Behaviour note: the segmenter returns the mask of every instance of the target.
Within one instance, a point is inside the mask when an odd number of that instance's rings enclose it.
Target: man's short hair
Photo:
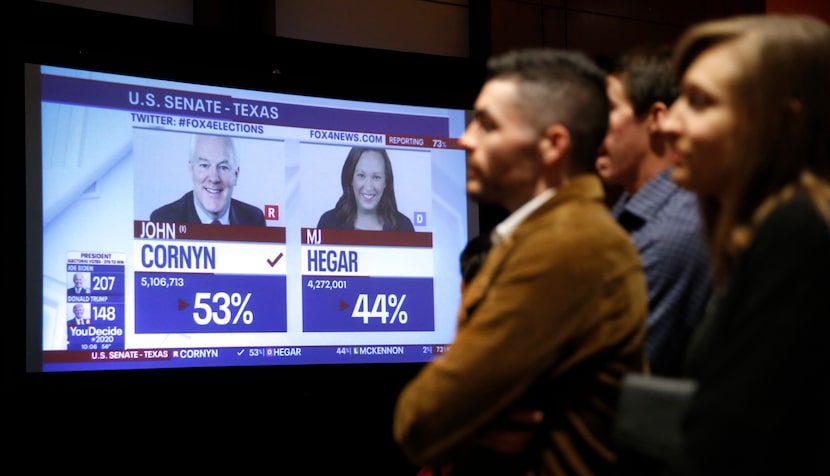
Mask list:
[[[222,140],[224,144],[224,148],[228,158],[236,167],[239,163],[236,151],[235,142],[233,138],[229,136],[212,136]],[[193,133],[191,136],[188,160],[191,163],[195,163],[198,159],[196,151],[196,147],[199,140],[206,137],[210,137],[212,135],[198,134]]]
[[[579,51],[545,48],[530,48],[510,51],[490,58],[487,63],[487,79],[501,78],[517,80],[520,106],[525,112],[526,118],[537,126],[541,132],[551,125],[560,124],[567,128],[571,136],[571,170],[578,173],[595,172],[594,162],[608,127],[609,104],[606,89],[605,72],[588,56]]]
[[[661,101],[669,108],[679,95],[679,86],[673,69],[672,58],[673,50],[670,45],[658,44],[639,46],[620,55],[612,61],[609,67],[609,74],[621,78],[627,96],[632,105],[635,115],[642,116],[648,112],[653,104]]]

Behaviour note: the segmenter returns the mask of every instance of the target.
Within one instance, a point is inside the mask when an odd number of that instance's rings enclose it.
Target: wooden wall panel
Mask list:
[[[766,4],[765,0],[706,0],[707,14],[707,18],[715,18],[743,14],[754,14],[758,13],[762,14],[766,12]]]
[[[543,27],[541,9],[541,5],[538,0],[534,2],[527,2],[508,0],[492,0],[490,8],[491,54],[496,54],[510,49],[531,46],[539,46],[543,44]]]
[[[202,27],[214,28],[240,32],[258,32],[270,35],[275,35],[275,13],[273,0],[261,0],[240,2],[235,0],[193,0],[193,24]]]
[[[569,0],[566,6],[569,10],[617,17],[626,19],[647,21],[667,25],[688,25],[706,18],[706,5],[699,0],[639,0],[635,1],[627,0]]]
[[[568,47],[582,50],[591,55],[598,56],[610,56],[621,51],[643,44],[664,43],[673,43],[686,27],[673,25],[657,24],[602,15],[583,13],[571,12],[567,13],[567,43]]]
[[[566,15],[565,10],[558,8],[551,8],[545,7],[543,10],[543,45],[548,47],[561,48],[567,47],[567,32]]]
[[[827,22],[830,22],[830,2],[827,0],[766,0],[766,11],[769,13],[782,13],[786,14],[799,13],[810,14],[822,19]]]
[[[482,58],[514,48],[529,46],[545,46],[574,48],[601,55],[615,54],[630,47],[645,43],[672,42],[691,24],[711,18],[750,13],[765,13],[767,0],[511,0],[470,0],[471,36],[471,58]]]

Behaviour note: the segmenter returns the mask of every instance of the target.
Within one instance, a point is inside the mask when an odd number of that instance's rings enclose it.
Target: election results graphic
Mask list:
[[[40,119],[43,232],[43,371],[172,367],[407,362],[424,362],[447,350],[454,337],[460,295],[458,257],[471,232],[465,153],[456,140],[466,128],[465,110],[335,99],[180,82],[40,65]]]
[[[281,227],[256,228],[243,226],[232,227],[198,224],[159,225],[152,222],[139,221],[136,225],[136,237],[133,255],[137,257],[135,265],[135,330],[137,334],[166,333],[285,332],[287,328],[285,265],[281,258],[285,251],[285,229]],[[268,261],[271,255],[277,256],[273,261]]]
[[[430,331],[434,329],[433,310],[433,281],[432,236],[428,233],[374,232],[343,230],[301,229],[302,241],[304,330],[313,332],[328,331],[382,332],[397,331]],[[405,270],[399,268],[401,262],[408,263]]]

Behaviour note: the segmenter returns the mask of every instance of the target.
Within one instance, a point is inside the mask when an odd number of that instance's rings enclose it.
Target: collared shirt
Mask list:
[[[612,214],[629,233],[641,257],[647,281],[649,302],[649,314],[647,322],[646,353],[653,373],[660,375],[677,375],[680,371],[690,335],[702,316],[711,291],[710,267],[697,200],[694,194],[677,186],[669,177],[668,169],[648,181],[633,197],[624,192],[612,208]]]
[[[495,227],[491,233],[491,240],[494,246],[510,236],[517,227],[531,214],[555,195],[555,189],[550,188],[533,198],[517,209]]]
[[[194,192],[193,198],[195,209],[200,220],[204,224],[211,224],[215,219],[203,210],[196,197]],[[229,225],[229,220],[230,206],[222,216],[218,218],[219,222],[224,225]]]

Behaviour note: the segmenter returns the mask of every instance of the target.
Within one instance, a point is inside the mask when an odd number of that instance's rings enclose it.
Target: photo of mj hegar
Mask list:
[[[415,231],[412,220],[399,210],[395,192],[395,183],[392,165],[388,152],[385,148],[362,147],[355,146],[350,149],[342,166],[340,177],[342,192],[334,207],[324,212],[320,217],[316,227],[326,229],[387,231],[402,231],[411,232]]]
[[[155,209],[150,216],[151,221],[176,222],[233,225],[266,226],[263,211],[254,206],[231,197],[239,177],[240,167],[232,137],[192,134],[188,165],[193,183],[193,189],[185,193],[179,199]]]

